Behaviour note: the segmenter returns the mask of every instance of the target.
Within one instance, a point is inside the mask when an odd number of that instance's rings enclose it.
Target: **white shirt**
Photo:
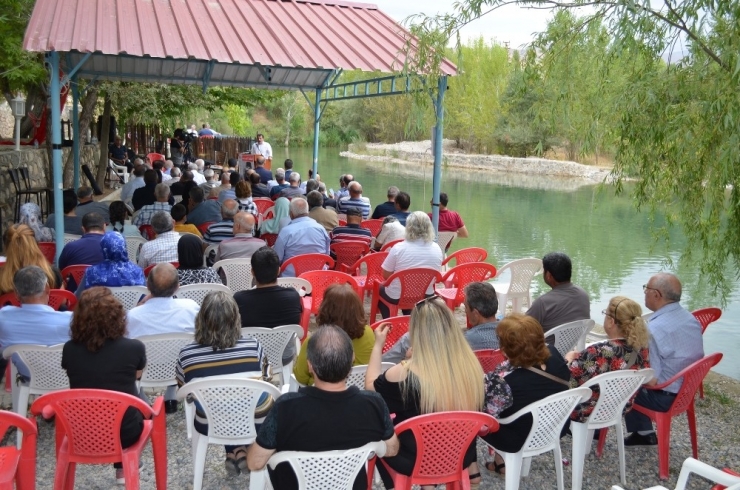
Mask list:
[[[197,183],[198,185],[206,183],[206,179],[204,175],[198,171],[191,171],[193,175],[193,181]]]
[[[271,159],[273,155],[272,149],[270,144],[266,142],[260,143],[254,143],[251,150],[251,154],[262,155],[266,159]]]
[[[405,227],[401,223],[397,221],[393,221],[383,225],[380,232],[376,238],[376,242],[377,242],[383,245],[396,240],[405,238]]]
[[[199,306],[195,301],[188,299],[177,299],[170,297],[166,298],[151,298],[145,303],[130,310],[127,314],[127,329],[129,338],[136,338],[147,335],[170,333],[193,333],[195,328],[195,319],[199,311]]]
[[[382,265],[382,269],[393,272],[397,272],[413,268],[429,268],[439,271],[443,258],[443,252],[437,243],[433,242],[424,242],[420,240],[412,241],[405,240],[389,250],[389,254]],[[396,299],[400,298],[401,291],[399,281],[395,280],[385,289],[386,294],[391,298]],[[432,294],[434,291],[434,284],[430,284],[426,294]]]

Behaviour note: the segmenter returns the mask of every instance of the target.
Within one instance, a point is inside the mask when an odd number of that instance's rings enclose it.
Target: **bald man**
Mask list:
[[[234,216],[233,225],[233,238],[229,238],[221,241],[216,252],[215,261],[238,258],[250,259],[254,252],[260,248],[267,245],[265,241],[254,237],[253,233],[255,226],[255,219],[253,214],[241,211]]]
[[[353,181],[348,184],[349,197],[344,198],[337,200],[337,213],[346,215],[349,208],[357,208],[361,210],[363,220],[369,219],[371,212],[371,204],[369,199],[362,196],[362,187],[360,183],[356,181]]]
[[[692,314],[679,304],[682,291],[681,283],[675,275],[668,273],[660,273],[653,276],[643,287],[646,307],[654,312],[647,323],[650,334],[649,347],[650,367],[654,369],[656,375],[647,385],[662,384],[686,367],[704,356],[701,325]],[[625,417],[628,432],[633,433],[625,439],[625,446],[634,446],[657,445],[657,440],[650,418],[632,409]],[[635,403],[649,409],[664,412],[670,408],[681,385],[681,381],[677,381],[659,390],[649,390],[642,388],[635,399]]]
[[[226,199],[221,206],[221,212],[222,220],[209,226],[207,230],[203,235],[204,241],[210,244],[218,244],[224,240],[233,237],[234,216],[239,212],[238,202],[232,199]]]

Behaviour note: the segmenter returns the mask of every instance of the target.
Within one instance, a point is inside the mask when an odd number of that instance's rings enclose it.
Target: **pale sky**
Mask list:
[[[462,31],[462,39],[482,37],[489,41],[494,39],[501,44],[509,42],[511,48],[519,48],[532,41],[534,33],[545,31],[547,21],[552,15],[551,10],[544,10],[526,9],[512,4],[498,9],[471,23],[464,27]],[[422,12],[428,15],[440,13],[452,12],[452,0],[364,0],[365,3],[375,4],[384,12],[401,24],[409,15],[417,14]]]

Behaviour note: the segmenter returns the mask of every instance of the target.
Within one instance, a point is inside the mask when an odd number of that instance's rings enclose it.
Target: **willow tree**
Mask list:
[[[631,192],[637,208],[652,213],[667,213],[667,224],[654,230],[657,239],[667,239],[667,227],[679,226],[689,241],[681,259],[698,263],[702,275],[726,300],[740,269],[740,100],[740,2],[727,0],[706,1],[702,0],[603,0],[581,1],[531,0],[459,0],[451,14],[412,17],[413,31],[420,39],[421,47],[418,52],[428,57],[418,63],[431,72],[439,73],[439,58],[428,54],[442,49],[451,41],[459,40],[460,27],[507,4],[540,9],[574,9],[586,6],[589,12],[572,29],[580,29],[594,21],[602,21],[607,30],[614,52],[654,61],[632,64],[627,71],[625,84],[618,95],[621,114],[617,130],[616,157],[613,173],[616,192],[622,192],[624,178],[637,177],[638,182]],[[661,56],[672,58],[665,64]],[[567,43],[568,33],[561,38]]]

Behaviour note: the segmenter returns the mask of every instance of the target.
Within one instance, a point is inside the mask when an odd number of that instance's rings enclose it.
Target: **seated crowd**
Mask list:
[[[399,239],[382,261],[382,278],[414,268],[440,269],[444,258],[428,213],[411,209],[411,197],[394,186],[388,188],[387,201],[373,208],[352,175],[342,175],[338,192],[329,195],[317,174],[303,185],[290,160],[273,174],[259,163],[243,175],[225,168],[220,178],[198,164],[181,172],[168,161],[151,167],[138,159],[133,166],[133,179],[123,186],[120,201],[95,203],[87,186],[64,194],[64,231],[81,235],[61,249],[57,268],[48,261],[37,244],[54,240],[53,215],[43,226],[37,205],[23,205],[20,220],[3,235],[6,262],[0,269],[0,293],[14,293],[20,305],[0,308],[0,346],[65,343],[62,361],[72,388],[97,388],[118,391],[149,399],[135,384],[147,362],[144,344],[137,338],[158,333],[191,333],[194,339],[178,354],[175,385],[164,392],[166,413],[177,413],[176,389],[194,379],[228,374],[281,372],[282,366],[269,366],[264,346],[257,339],[241,337],[241,327],[271,328],[302,323],[304,301],[296,289],[279,285],[279,277],[292,278],[296,270],[280,266],[289,259],[309,253],[328,255],[333,244],[356,241],[376,250]],[[647,385],[661,384],[704,355],[700,324],[681,304],[681,283],[675,275],[659,272],[644,287],[644,305],[654,313],[646,323],[640,304],[625,296],[614,296],[603,313],[606,339],[562,356],[546,336],[556,326],[591,317],[588,293],[571,282],[572,262],[566,254],[554,251],[542,259],[544,282],[552,289],[533,301],[526,312],[506,312],[490,282],[471,282],[464,287],[465,327],[429,284],[425,298],[402,315],[409,315],[408,332],[385,350],[392,324],[383,322],[373,330],[360,291],[348,284],[333,284],[324,291],[313,331],[299,344],[290,341],[282,354],[282,365],[294,362],[293,373],[299,388],[274,400],[263,397],[256,408],[260,415],[258,435],[253,445],[225,445],[225,469],[232,475],[264,468],[272,453],[291,450],[314,451],[355,448],[374,441],[385,441],[384,463],[397,473],[411,474],[418,448],[410,431],[396,435],[393,426],[419,415],[437,412],[482,411],[500,419],[548,396],[586,383],[597,375],[614,370],[652,368],[656,375]],[[176,297],[181,286],[196,284],[230,284],[210,263],[230,259],[243,260],[250,268],[254,287],[230,293],[212,291],[200,302]],[[532,426],[532,418],[523,417],[481,437],[500,451],[519,452]],[[625,445],[657,445],[651,419],[631,409],[632,401],[625,408],[628,437]],[[667,411],[681,386],[679,381],[661,390],[639,389],[633,403],[659,411]],[[440,195],[440,229],[466,238],[469,232],[459,214],[447,209],[448,195]],[[121,425],[122,447],[134,445],[142,431],[142,413],[130,407]],[[385,320],[402,296],[399,280],[379,287],[379,311]],[[145,286],[149,293],[127,312],[111,291],[124,286]],[[70,313],[48,306],[51,289],[76,288],[77,303]],[[485,373],[474,351],[499,348],[507,359],[492,371]],[[275,488],[296,488],[295,476],[286,464],[268,472]],[[474,441],[463,458],[472,486],[478,486],[481,478]],[[600,394],[595,390],[591,399],[577,406],[570,418],[577,423],[588,418]],[[346,383],[353,365],[368,365],[363,390]],[[59,270],[72,265],[88,265],[80,280],[71,282]],[[194,430],[206,435],[209,421],[196,402]],[[507,472],[502,457],[497,453],[483,466],[499,475]],[[271,218],[259,213],[255,199],[272,199]],[[384,220],[378,234],[361,226],[367,219]],[[384,464],[377,464],[386,489],[394,483]],[[28,380],[31,372],[14,358],[20,376]],[[364,470],[356,479],[354,488],[367,488]],[[116,479],[122,483],[123,470],[116,464]],[[133,242],[141,246],[133,257],[129,247]],[[276,236],[271,248],[266,238]],[[385,372],[381,363],[393,363]],[[163,184],[162,170],[169,170]]]

